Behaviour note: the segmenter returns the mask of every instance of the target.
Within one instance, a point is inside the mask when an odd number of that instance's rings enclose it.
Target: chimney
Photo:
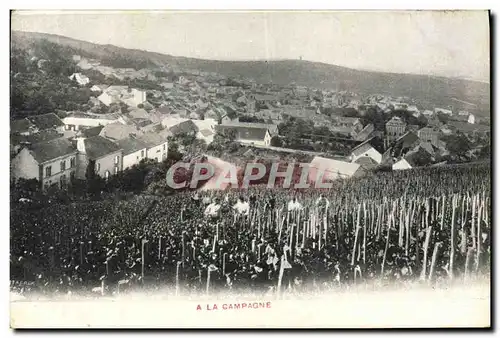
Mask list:
[[[86,153],[84,141],[86,139],[83,137],[79,137],[75,139],[77,140],[76,141],[77,147],[78,152],[85,154]]]

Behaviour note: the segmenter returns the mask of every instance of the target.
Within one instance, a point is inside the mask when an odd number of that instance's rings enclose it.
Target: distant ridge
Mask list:
[[[333,90],[337,89],[350,91],[363,94],[384,94],[396,97],[405,96],[416,100],[423,108],[442,107],[450,106],[455,110],[468,110],[483,116],[490,116],[490,84],[476,80],[460,79],[429,75],[404,74],[359,70],[317,62],[285,59],[280,60],[237,61],[210,60],[182,57],[134,49],[123,48],[108,44],[101,45],[52,34],[12,31],[11,36],[12,45],[21,48],[28,48],[31,43],[38,40],[45,39],[73,49],[74,53],[97,59],[109,58],[115,55],[143,61],[146,65],[163,65],[167,64],[182,69],[195,69],[207,72],[216,72],[229,77],[236,77],[240,76],[252,79],[260,83],[272,83],[282,85],[293,83],[308,87]],[[471,110],[471,105],[461,103],[461,101],[474,104],[475,108]]]

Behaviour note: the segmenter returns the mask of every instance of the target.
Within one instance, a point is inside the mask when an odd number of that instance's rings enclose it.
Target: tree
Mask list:
[[[455,135],[447,135],[442,138],[445,143],[446,143],[448,151],[450,152],[450,155],[457,157],[460,159],[468,159],[467,153],[471,150],[471,146],[470,142],[464,134],[459,134]]]
[[[274,136],[273,138],[272,136],[271,143],[270,141],[271,145],[271,146],[278,147],[282,147],[283,145],[283,143],[280,137],[276,136]]]

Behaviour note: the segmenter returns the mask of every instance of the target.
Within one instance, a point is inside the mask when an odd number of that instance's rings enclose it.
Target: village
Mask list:
[[[285,86],[257,83],[249,79],[224,77],[216,73],[208,73],[194,70],[163,67],[154,69],[115,68],[102,65],[96,60],[74,55],[72,59],[79,71],[72,74],[69,79],[75,88],[85,88],[90,93],[88,103],[73,111],[60,111],[12,120],[11,125],[11,172],[14,179],[37,179],[44,188],[52,186],[63,188],[74,179],[86,179],[90,167],[102,178],[107,179],[146,160],[161,162],[167,159],[172,142],[179,143],[179,139],[190,137],[199,146],[195,151],[213,155],[216,149],[221,163],[234,162],[237,157],[234,148],[244,148],[244,154],[253,153],[254,159],[272,152],[275,157],[309,155],[312,164],[317,163],[327,167],[334,177],[348,177],[383,168],[387,170],[404,170],[419,167],[471,161],[489,156],[490,125],[488,119],[481,118],[467,111],[455,111],[450,107],[422,108],[410,98],[373,94],[363,95],[346,91],[309,88],[292,84]],[[42,72],[45,61],[35,59],[37,65]]]

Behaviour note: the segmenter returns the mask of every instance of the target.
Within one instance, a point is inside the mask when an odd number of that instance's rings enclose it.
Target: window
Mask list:
[[[65,160],[64,160],[60,162],[60,166],[61,172],[62,172],[66,170],[66,164]]]
[[[119,156],[117,156],[119,155],[115,156],[115,160],[114,163],[117,164],[119,163]]]
[[[51,166],[47,166],[45,169],[45,177],[50,177],[51,175]]]
[[[142,150],[141,153],[141,157],[144,157],[144,150]]]
[[[105,178],[106,180],[109,179],[110,175],[110,173],[107,169],[105,173]]]
[[[115,175],[118,174],[118,167],[115,167],[114,169],[114,173]]]
[[[70,161],[70,168],[74,168],[76,165],[76,158],[71,158]]]
[[[163,144],[163,150],[166,150],[166,146],[167,145]]]
[[[99,173],[100,169],[100,163],[96,163],[96,171],[98,171]]]
[[[155,157],[156,162],[159,162],[158,157]]]

